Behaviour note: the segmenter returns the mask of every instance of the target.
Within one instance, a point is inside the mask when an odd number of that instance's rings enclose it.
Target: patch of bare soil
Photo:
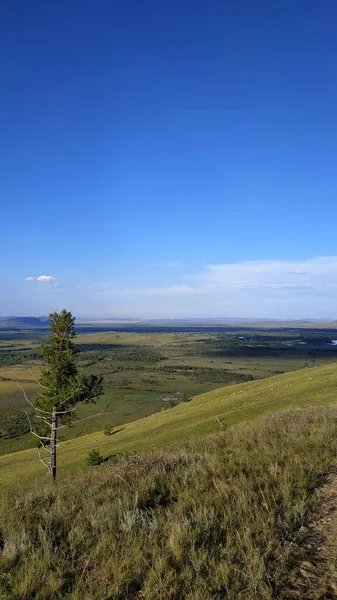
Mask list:
[[[316,501],[311,520],[301,532],[302,542],[302,550],[300,566],[295,575],[291,580],[291,589],[286,598],[291,599],[296,598],[302,600],[326,600],[337,599],[337,466],[328,476],[324,484],[317,492]]]

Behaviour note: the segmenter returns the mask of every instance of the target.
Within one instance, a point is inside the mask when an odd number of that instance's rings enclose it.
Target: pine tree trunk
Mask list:
[[[56,478],[56,452],[57,436],[56,438],[57,432],[57,417],[56,410],[54,407],[52,412],[51,427],[50,450],[50,475],[53,480],[57,479]]]

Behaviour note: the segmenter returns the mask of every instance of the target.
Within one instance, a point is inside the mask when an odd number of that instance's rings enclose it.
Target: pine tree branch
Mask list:
[[[74,421],[70,421],[69,424],[70,425],[76,424],[92,418],[93,418],[106,414],[110,414],[114,411],[110,411],[110,413],[108,413],[104,411],[103,412],[97,413],[93,415],[91,415],[82,419],[81,419]]]
[[[36,433],[33,429],[31,422],[31,421],[27,412],[25,410],[25,413],[27,417],[29,423],[30,429],[31,434],[32,434],[38,438],[42,440],[46,440],[50,441],[50,437],[41,436]]]
[[[78,391],[80,391],[81,387],[80,385],[70,396],[61,402],[60,401],[59,406],[61,406],[65,404],[71,400]],[[65,411],[63,412],[67,412],[69,411]],[[61,414],[59,413],[57,412],[57,414]]]
[[[45,440],[50,441],[50,437],[46,437],[38,435],[37,433],[32,430],[31,429],[31,434],[32,434],[37,437],[37,438],[41,440]]]
[[[36,383],[42,388],[47,389],[45,390],[51,391],[50,388],[40,383],[36,377],[35,376],[32,370],[30,368],[29,371],[31,374]]]
[[[81,390],[81,385],[76,389],[75,389],[71,395],[60,403],[59,402],[59,406],[61,406],[65,404],[71,400],[75,395],[75,394]],[[95,389],[99,387],[100,381],[97,381],[91,391],[91,392],[93,398],[95,396],[94,391],[95,393]],[[86,398],[85,400],[82,401],[77,403],[78,404],[87,402]],[[56,414],[61,414],[61,411],[57,411]],[[69,411],[65,411],[63,412],[67,412]]]
[[[19,388],[22,390],[24,397],[28,404],[30,404],[35,411],[38,411],[47,414],[51,415],[52,413],[48,411],[43,410],[37,407],[29,400],[25,391],[23,387],[17,382],[16,382]]]
[[[43,448],[50,456],[50,449],[46,447],[44,443],[42,442],[41,441],[41,446],[39,446],[39,448]]]
[[[51,421],[49,421],[44,417],[40,415],[35,415],[35,419],[36,418],[41,420],[51,428],[52,426],[50,422]]]
[[[46,467],[49,472],[50,472],[50,465],[49,465],[46,463],[45,462],[42,458],[41,453],[39,447],[37,449],[39,459],[42,464]]]

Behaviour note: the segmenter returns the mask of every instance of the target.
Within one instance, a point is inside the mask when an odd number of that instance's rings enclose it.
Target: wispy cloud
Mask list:
[[[337,257],[320,257],[297,262],[293,261],[278,261],[268,260],[246,261],[239,263],[214,264],[206,266],[201,272],[187,277],[192,281],[220,286],[226,289],[250,289],[254,288],[277,289],[283,288],[296,289],[314,288],[323,289],[327,285],[337,281]],[[302,281],[297,280],[300,274]]]
[[[300,290],[322,290],[334,287],[337,281],[337,257],[328,257],[308,260],[301,262],[264,260],[252,261],[246,261],[239,263],[231,263],[206,265],[200,272],[183,276],[184,281],[165,287],[130,288],[118,289],[107,283],[98,285],[101,291],[111,294],[127,294],[172,295],[213,293],[222,291],[283,290],[295,291]]]
[[[30,282],[35,282],[47,284],[52,284],[52,287],[59,287],[60,283],[59,282],[59,278],[51,275],[39,275],[41,276],[34,277],[30,276],[25,278],[25,281]]]
[[[296,270],[289,270],[288,273],[292,275],[310,275],[311,273],[309,272],[297,269],[298,270],[294,269]]]
[[[112,284],[96,287],[96,296],[99,303],[114,308],[114,313],[126,311],[137,316],[144,314],[192,316],[261,316],[286,318],[290,317],[317,316],[320,311],[320,306],[326,306],[326,313],[337,313],[336,293],[337,287],[337,256],[316,258],[299,261],[284,261],[266,260],[244,261],[237,263],[223,263],[207,265],[195,273],[186,274],[179,277],[171,277],[170,285],[158,286],[118,288]]]

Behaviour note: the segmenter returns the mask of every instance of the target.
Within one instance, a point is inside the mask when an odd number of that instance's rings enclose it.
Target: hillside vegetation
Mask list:
[[[233,424],[250,420],[262,414],[291,407],[305,407],[326,406],[336,402],[337,376],[337,365],[329,365],[276,376],[260,381],[255,381],[237,385],[224,387],[196,397],[189,402],[119,427],[111,437],[104,436],[102,431],[62,442],[59,449],[59,476],[63,477],[72,472],[82,472],[86,467],[86,455],[93,448],[98,448],[105,458],[114,458],[114,454],[154,450],[183,443],[191,439],[216,432]],[[36,457],[36,450],[30,449],[0,457],[0,483],[3,488],[42,481],[45,477],[44,471]]]
[[[183,395],[195,396],[224,386],[272,376],[284,372],[336,362],[337,348],[331,343],[335,335],[334,330],[298,329],[277,330],[271,329],[230,328],[226,333],[215,329],[211,331],[164,331],[160,328],[154,331],[142,328],[137,331],[99,331],[95,333],[89,328],[92,333],[80,334],[76,341],[76,363],[85,373],[103,377],[105,384],[105,393],[98,400],[96,405],[88,404],[80,405],[78,412],[79,423],[62,431],[61,442],[87,434],[103,430],[108,419],[118,429],[127,423],[160,411],[167,406],[168,402],[177,403]],[[30,427],[26,416],[27,404],[18,383],[23,386],[29,398],[33,398],[38,388],[34,376],[39,378],[43,364],[40,343],[46,336],[47,330],[27,328],[16,331],[0,330],[0,456],[34,447],[36,441],[29,433]]]
[[[325,581],[323,590],[318,579],[308,586],[308,579],[303,583],[299,577],[301,556],[301,531],[310,514],[315,490],[337,457],[337,414],[335,409],[316,409],[316,411],[294,411],[273,415],[188,444],[181,450],[133,456],[114,466],[94,469],[89,473],[57,484],[49,484],[30,493],[18,493],[3,501],[0,512],[0,597],[5,600],[53,599],[76,600],[251,600],[330,598],[329,581]],[[195,411],[205,409],[205,399],[211,402],[217,398],[210,394],[193,402]],[[281,377],[273,385],[280,385]]]

